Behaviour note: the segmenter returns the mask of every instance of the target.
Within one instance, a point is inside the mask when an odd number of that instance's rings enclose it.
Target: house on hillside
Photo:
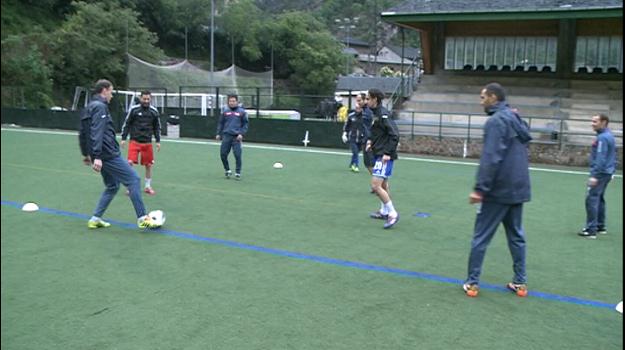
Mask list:
[[[403,47],[403,60],[402,57],[402,46],[384,46],[376,53],[368,43],[358,39],[350,38],[349,41],[345,39],[340,40],[345,46],[343,53],[352,57],[358,62],[358,67],[362,73],[373,76],[379,75],[380,71],[383,67],[391,68],[394,72],[407,71],[408,69],[415,71],[407,74],[419,74],[421,60],[420,49],[411,47]],[[355,69],[352,68],[349,74],[353,73]]]

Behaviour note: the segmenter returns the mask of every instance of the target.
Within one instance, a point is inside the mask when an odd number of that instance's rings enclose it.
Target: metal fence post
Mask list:
[[[559,139],[559,147],[561,151],[562,149],[562,140],[564,136],[563,133],[563,129],[564,121],[561,117],[560,119],[560,123],[559,134],[558,141]]]
[[[467,137],[467,142],[471,141],[470,140],[471,126],[471,114],[468,115],[468,120]]]
[[[439,141],[442,141],[442,113],[439,113]]]
[[[412,114],[411,134],[411,140],[414,140],[414,117],[415,119],[414,113],[415,115],[414,111],[410,113]]]
[[[220,113],[219,98],[219,87],[215,87],[215,92],[213,104],[213,115],[215,118],[219,118]]]
[[[259,118],[260,112],[259,114],[260,106],[260,88],[257,87],[256,90],[256,118]]]

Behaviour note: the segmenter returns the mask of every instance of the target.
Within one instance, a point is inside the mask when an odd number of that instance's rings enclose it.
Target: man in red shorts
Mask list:
[[[127,136],[130,134],[130,139],[128,151],[128,163],[131,165],[139,163],[139,153],[141,156],[141,165],[145,166],[145,187],[144,192],[153,196],[155,192],[151,186],[152,172],[152,167],[154,163],[154,159],[152,143],[152,135],[155,138],[157,151],[160,151],[160,143],[161,125],[158,110],[154,107],[150,105],[151,97],[150,91],[141,91],[140,104],[131,106],[122,128],[122,136],[121,147],[125,146]]]

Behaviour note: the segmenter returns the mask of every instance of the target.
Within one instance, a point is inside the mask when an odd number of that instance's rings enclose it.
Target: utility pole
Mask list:
[[[339,24],[338,29],[345,29],[347,34],[346,43],[347,50],[346,57],[346,76],[349,75],[349,65],[351,54],[349,54],[350,42],[350,29],[355,29],[359,19],[359,17],[355,17],[351,18],[335,19],[335,23]]]
[[[213,85],[214,60],[214,27],[215,1],[211,0],[211,41],[210,45],[211,47],[210,74],[210,84]]]

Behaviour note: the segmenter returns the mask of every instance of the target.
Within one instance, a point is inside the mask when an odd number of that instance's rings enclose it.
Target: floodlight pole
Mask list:
[[[350,60],[349,56],[350,56],[349,52],[350,46],[350,29],[354,29],[357,27],[354,25],[358,23],[359,17],[354,17],[352,18],[335,19],[335,23],[339,24],[339,29],[346,29],[347,38],[346,43],[346,54],[345,52],[346,60],[346,76],[350,75],[349,74],[349,64]]]
[[[214,13],[215,1],[211,0],[211,50],[210,71],[210,85],[213,85],[214,59]]]

